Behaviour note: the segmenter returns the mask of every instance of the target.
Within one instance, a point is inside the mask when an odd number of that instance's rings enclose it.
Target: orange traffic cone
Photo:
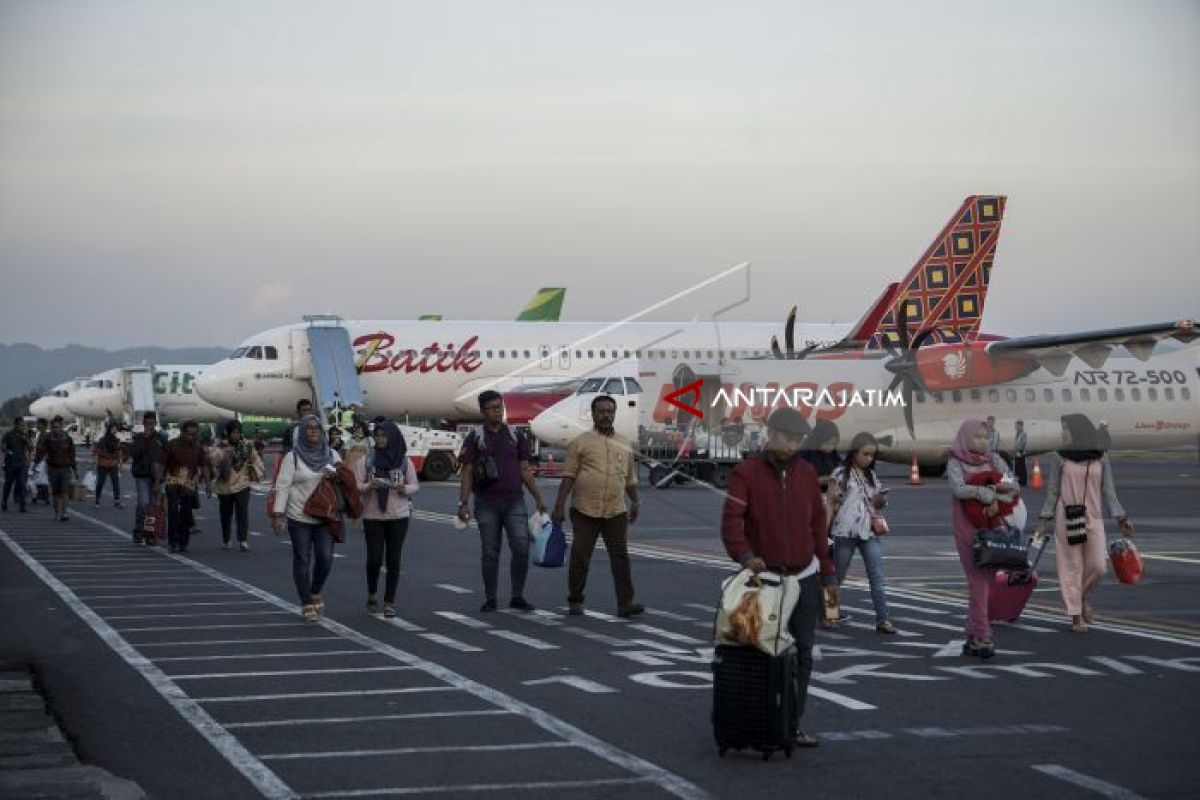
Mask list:
[[[1033,469],[1030,483],[1030,487],[1034,489],[1043,489],[1044,483],[1039,461],[1036,457],[1033,460]]]
[[[908,481],[908,485],[922,485],[923,483],[920,474],[917,458],[914,454],[912,461],[910,472],[910,477]]]

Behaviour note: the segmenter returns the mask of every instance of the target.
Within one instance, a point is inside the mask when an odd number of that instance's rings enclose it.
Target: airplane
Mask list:
[[[1200,425],[1200,344],[1200,331],[1191,319],[1069,334],[1037,335],[995,340],[949,341],[929,345],[909,340],[902,324],[897,335],[907,346],[865,355],[853,353],[811,354],[806,360],[744,359],[723,362],[677,361],[663,385],[632,393],[628,372],[615,371],[594,379],[535,418],[529,428],[542,443],[561,447],[591,425],[590,403],[598,394],[612,394],[618,402],[617,431],[636,442],[639,432],[663,427],[663,399],[668,396],[702,416],[677,408],[681,421],[726,438],[741,444],[745,425],[760,426],[775,406],[794,405],[809,419],[827,419],[839,426],[843,446],[858,432],[869,431],[880,441],[879,458],[905,464],[915,457],[928,474],[936,474],[963,418],[994,416],[1002,447],[1013,445],[1016,420],[1023,420],[1031,455],[1061,447],[1060,418],[1066,413],[1082,413],[1105,425],[1115,449],[1156,449],[1196,443]],[[1184,346],[1155,353],[1158,345],[1170,339]],[[658,394],[658,407],[640,400]]]
[[[315,315],[301,323],[270,329],[246,339],[229,357],[215,365],[197,380],[196,391],[210,403],[242,413],[289,415],[298,400],[315,396],[321,406],[358,404],[375,414],[461,421],[479,420],[476,394],[489,387],[504,392],[509,422],[526,422],[577,388],[581,379],[620,362],[633,361],[653,376],[656,366],[669,359],[766,357],[772,351],[762,345],[774,330],[774,324],[741,322],[621,323],[546,322],[536,325],[500,322],[456,322],[350,321]],[[908,275],[927,267],[959,270],[969,263],[977,270],[986,260],[988,270],[971,285],[976,307],[962,309],[965,315],[981,311],[1003,214],[1004,197],[971,195],[958,208]],[[785,332],[791,357],[797,334],[807,350],[843,342],[868,343],[903,293],[897,283],[885,290],[857,324],[805,324],[798,329],[793,314]],[[930,290],[960,292],[967,277],[946,274]],[[942,249],[962,236],[969,237],[971,253]]]
[[[30,415],[49,420],[59,415],[67,421],[74,416],[67,406],[67,400],[73,393],[77,392],[87,379],[83,377],[57,384],[51,391],[33,401],[30,406],[29,411]]]
[[[181,365],[177,364],[113,368],[95,375],[66,399],[66,405],[72,414],[87,420],[118,420],[131,423],[140,422],[140,412],[154,410],[161,423],[178,423],[189,420],[201,423],[226,421],[234,418],[235,414],[206,402],[193,390],[196,381],[209,365]]]

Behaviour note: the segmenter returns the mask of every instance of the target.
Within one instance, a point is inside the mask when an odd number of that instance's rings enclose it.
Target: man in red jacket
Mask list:
[[[800,445],[809,428],[800,412],[790,407],[777,408],[767,420],[767,442],[761,454],[747,459],[732,471],[722,517],[722,538],[728,554],[743,566],[757,572],[767,570],[799,578],[801,595],[787,626],[796,643],[798,661],[793,726],[798,747],[816,747],[819,741],[799,728],[813,664],[812,651],[817,620],[823,605],[822,582],[836,598],[836,572],[829,556],[826,514],[815,469],[798,455]]]

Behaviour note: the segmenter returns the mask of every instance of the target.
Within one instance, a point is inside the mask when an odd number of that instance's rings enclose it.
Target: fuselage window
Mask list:
[[[1036,403],[1036,393],[1034,389],[1030,388],[1026,388],[1025,393],[1025,401],[1028,403]]]
[[[1091,399],[1090,394],[1090,390],[1087,388],[1082,388],[1080,391],[1080,400],[1086,402],[1090,402]]]
[[[690,357],[690,351],[686,350],[684,350],[683,352],[682,350],[683,356],[681,356],[685,359],[689,359]]]
[[[1008,402],[1013,403],[1017,402],[1017,393],[1015,389],[1010,388],[1006,390],[1006,398]]]
[[[1186,401],[1191,399],[1191,395],[1190,388],[1186,387],[1181,387],[1180,393],[1181,399]]]
[[[1125,400],[1125,394],[1123,388],[1115,388],[1114,391],[1115,400],[1120,402]]]
[[[988,391],[989,401],[995,403],[999,402],[1000,397],[997,389],[993,388]]]
[[[940,404],[944,402],[944,398],[943,393],[939,392],[933,392],[932,396],[935,403]]]
[[[963,397],[961,390],[952,390],[952,399],[954,403],[962,402]]]
[[[588,350],[587,353],[587,357],[590,359],[594,359],[595,355],[593,350]]]
[[[524,357],[528,359],[529,358],[531,357],[530,351],[528,350],[524,350]]]
[[[1104,402],[1108,400],[1108,393],[1106,388],[1098,388],[1097,392],[1098,400]]]
[[[580,350],[576,350],[575,353],[575,358],[578,359],[582,358],[582,351]]]
[[[1174,400],[1174,391],[1173,387],[1164,387],[1164,398],[1167,400]]]
[[[1062,388],[1062,400],[1065,402],[1071,402],[1073,398],[1072,392],[1070,388]]]
[[[489,358],[493,357],[493,351],[489,350],[486,353],[487,357]]]
[[[925,393],[918,391],[914,392],[914,398],[916,402],[921,404],[925,403]]]
[[[1140,388],[1136,387],[1130,388],[1130,396],[1131,400],[1136,402],[1141,400],[1141,395]]]
[[[599,359],[600,357],[602,359],[606,357],[605,352],[607,351],[603,350],[599,350]]]
[[[1147,389],[1147,394],[1148,400],[1153,401],[1158,401],[1158,395],[1157,390],[1154,386]]]
[[[1044,400],[1047,402],[1054,402],[1054,394],[1052,389],[1046,388],[1043,393]]]
[[[971,401],[976,402],[982,402],[982,392],[978,389],[972,389],[970,392]]]

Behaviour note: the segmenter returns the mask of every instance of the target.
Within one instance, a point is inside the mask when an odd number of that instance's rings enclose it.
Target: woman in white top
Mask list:
[[[873,527],[873,519],[886,503],[886,491],[875,475],[874,468],[877,451],[877,441],[870,433],[862,432],[853,438],[843,464],[835,469],[831,477],[839,499],[831,526],[831,535],[834,541],[833,556],[839,588],[844,580],[854,553],[857,549],[862,555],[868,578],[876,617],[876,631],[883,634],[895,634],[897,630],[889,618],[883,569],[881,548]]]
[[[276,479],[273,513],[273,526],[277,534],[282,532],[285,522],[293,547],[293,576],[302,606],[302,617],[307,622],[316,622],[325,609],[321,592],[331,570],[333,561],[333,537],[327,523],[305,515],[304,506],[321,481],[334,478],[339,457],[330,448],[318,417],[311,415],[303,418],[297,427],[291,453],[281,455],[283,461]]]
[[[384,593],[383,616],[389,618],[397,616],[394,606],[400,571],[401,552],[406,535],[412,507],[410,496],[419,490],[415,467],[406,454],[406,443],[396,422],[384,421],[375,425],[374,444],[363,457],[356,460],[353,469],[363,501],[363,528],[367,544],[366,572],[368,593],[367,613],[376,613],[379,609],[377,590],[380,572],[386,551],[387,574]]]

